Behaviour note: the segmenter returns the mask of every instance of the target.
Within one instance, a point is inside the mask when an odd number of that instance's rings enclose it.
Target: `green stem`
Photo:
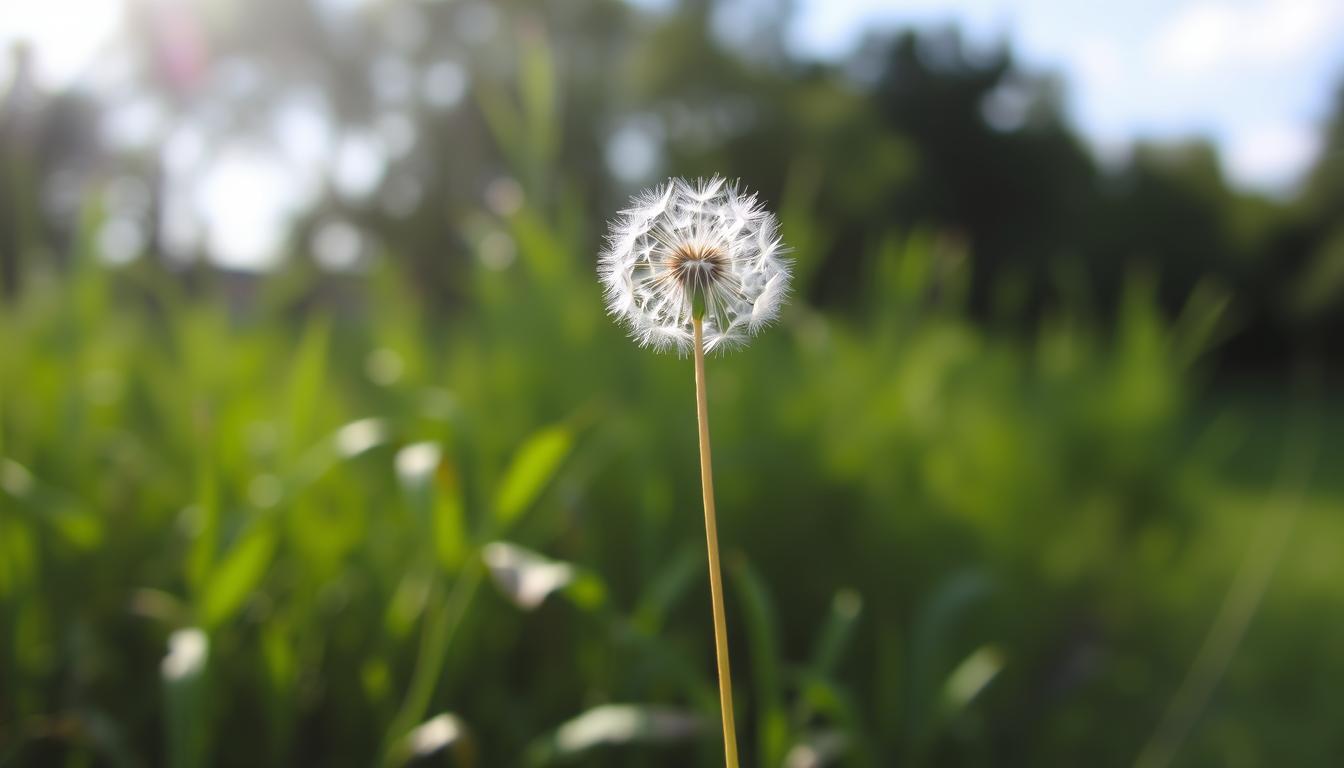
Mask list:
[[[482,579],[484,567],[478,562],[469,562],[458,577],[446,599],[427,617],[415,666],[408,692],[385,738],[382,753],[384,766],[396,765],[401,741],[409,731],[423,719],[440,676],[448,648]]]

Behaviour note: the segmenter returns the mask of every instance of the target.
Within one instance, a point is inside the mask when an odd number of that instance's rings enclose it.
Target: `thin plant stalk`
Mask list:
[[[692,182],[677,178],[640,193],[612,224],[597,270],[609,312],[623,322],[639,344],[660,351],[691,352],[694,358],[701,472],[726,768],[738,768],[723,586],[716,527],[704,362],[706,310],[712,312],[716,323],[708,330],[708,343],[719,350],[744,343],[775,319],[788,291],[790,260],[783,257],[788,249],[780,240],[778,220],[750,192],[719,176]]]
[[[724,597],[718,544],[711,461],[711,451],[708,421],[704,360],[702,315],[696,314],[693,321],[694,336],[693,351],[696,389],[700,463],[714,629],[726,768],[739,768],[736,742],[731,678]]]

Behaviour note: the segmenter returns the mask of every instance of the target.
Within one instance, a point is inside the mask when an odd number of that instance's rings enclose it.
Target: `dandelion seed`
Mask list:
[[[774,320],[787,294],[790,273],[776,218],[759,203],[756,196],[717,176],[705,181],[674,179],[639,194],[612,225],[598,268],[609,312],[624,322],[637,342],[659,351],[674,350],[684,354],[691,350],[695,315],[702,315],[705,352],[739,345]]]

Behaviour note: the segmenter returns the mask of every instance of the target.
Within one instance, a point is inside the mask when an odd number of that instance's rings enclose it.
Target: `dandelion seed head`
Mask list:
[[[612,224],[597,266],[609,313],[621,320],[640,344],[661,351],[689,352],[693,343],[693,320],[696,310],[703,311],[705,352],[740,345],[775,319],[788,292],[790,269],[775,217],[750,193],[721,177],[691,182],[677,177],[640,193]]]

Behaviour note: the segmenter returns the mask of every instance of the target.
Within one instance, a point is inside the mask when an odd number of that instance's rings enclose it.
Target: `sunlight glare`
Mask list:
[[[14,8],[0,15],[0,83],[8,83],[13,74],[12,47],[21,43],[28,43],[32,49],[37,81],[44,88],[64,89],[95,68],[96,61],[114,39],[122,22],[123,4],[115,0],[42,0],[38,2],[16,3]]]

